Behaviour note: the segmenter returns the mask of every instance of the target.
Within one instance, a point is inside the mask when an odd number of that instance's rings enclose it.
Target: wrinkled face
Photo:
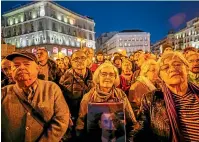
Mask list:
[[[12,62],[8,60],[4,59],[2,62],[1,67],[2,70],[5,75],[10,79],[12,79],[12,73],[11,66]]]
[[[114,84],[116,77],[116,75],[113,69],[114,68],[108,67],[106,67],[102,69],[99,74],[99,86],[101,87],[108,88],[112,88],[112,87]]]
[[[86,69],[86,62],[87,64],[86,59],[87,59],[85,54],[82,52],[76,52],[75,54],[74,52],[74,56],[73,54],[71,61],[73,70],[74,69],[78,69],[79,70]]]
[[[131,74],[132,70],[132,63],[127,61],[124,61],[122,64],[122,70],[124,74],[127,74],[125,75]]]
[[[16,82],[27,81],[32,79],[37,78],[38,72],[38,65],[33,61],[27,58],[23,57],[16,57],[13,59],[12,70],[13,75],[12,73],[12,75],[14,79]]]
[[[174,50],[170,47],[166,47],[164,51],[164,53],[172,52]]]
[[[48,53],[44,50],[38,50],[37,53],[37,58],[39,62],[42,61],[46,60],[48,57]]]
[[[152,64],[149,69],[147,73],[146,72],[146,77],[152,82],[154,82],[158,77],[158,73],[157,66],[153,64]]]
[[[160,64],[160,76],[163,81],[168,85],[178,85],[184,82],[187,82],[187,68],[183,62],[177,57],[171,57],[166,59],[165,59],[163,63]]]
[[[103,62],[104,58],[105,57],[101,54],[98,54],[97,57],[97,61],[99,62]]]
[[[104,113],[101,115],[100,126],[101,128],[107,130],[116,130],[117,124],[115,123],[117,123],[115,114],[113,113]]]
[[[69,64],[69,60],[68,57],[65,57],[64,60],[64,64],[67,65]]]
[[[193,53],[195,54],[191,54],[187,59],[187,60],[189,63],[189,70],[194,73],[199,73],[199,54],[197,53]]]
[[[121,68],[122,62],[120,59],[116,59],[118,60],[115,60],[115,65],[117,68]]]

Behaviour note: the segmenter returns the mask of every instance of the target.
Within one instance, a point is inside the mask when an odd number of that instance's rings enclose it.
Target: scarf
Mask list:
[[[136,80],[142,83],[148,87],[150,91],[154,91],[156,88],[150,80],[143,76],[138,76]]]
[[[172,134],[173,138],[172,136],[172,142],[184,142],[184,139],[180,128],[179,119],[177,115],[177,114],[174,101],[172,97],[172,93],[167,86],[163,83],[162,84],[162,89],[164,96],[165,103],[167,112],[169,119],[170,124],[171,126]],[[199,101],[199,97],[198,99],[199,93],[199,87],[191,83],[188,83],[188,86],[191,91],[195,94],[198,101]]]

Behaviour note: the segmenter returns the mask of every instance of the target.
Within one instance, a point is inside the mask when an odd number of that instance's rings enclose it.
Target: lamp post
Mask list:
[[[80,49],[84,48],[82,47],[82,43],[83,43],[87,42],[82,38],[78,38],[77,41],[80,42]]]

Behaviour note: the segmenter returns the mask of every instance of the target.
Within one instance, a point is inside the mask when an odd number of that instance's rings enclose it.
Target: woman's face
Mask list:
[[[177,57],[172,57],[165,59],[161,65],[160,66],[160,76],[163,81],[168,85],[179,85],[184,82],[187,82],[187,76],[188,70],[185,64]]]
[[[147,73],[146,72],[146,76],[151,82],[155,82],[153,81],[157,80],[158,76],[157,66],[153,64],[152,64],[149,69]]]
[[[64,60],[64,64],[67,65],[69,64],[69,60],[68,57],[65,57]]]
[[[106,67],[104,69],[103,67],[99,74],[99,83],[100,87],[108,88],[112,88],[112,87],[114,84],[116,77],[116,75],[113,69],[114,68]]]

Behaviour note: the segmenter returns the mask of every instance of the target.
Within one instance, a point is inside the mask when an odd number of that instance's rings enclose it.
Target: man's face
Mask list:
[[[187,69],[184,63],[177,57],[172,57],[165,59],[163,63],[160,66],[160,76],[163,81],[167,84],[170,85],[179,85],[184,82],[187,82]]]
[[[116,117],[114,113],[104,113],[101,115],[100,126],[101,128],[107,130],[116,130],[117,128],[117,123],[116,125],[117,121],[116,123]]]
[[[116,59],[118,60],[115,60],[115,65],[117,68],[121,68],[122,61],[120,59]]]
[[[116,75],[113,69],[114,68],[106,67],[104,68],[100,71],[99,78],[100,87],[108,88],[112,88],[113,85],[115,81]]]
[[[172,52],[174,50],[170,47],[166,47],[164,51],[164,53]]]
[[[48,53],[44,50],[38,50],[37,53],[37,58],[39,62],[42,61],[46,60],[48,57]]]
[[[3,59],[1,65],[2,70],[5,75],[10,79],[12,79],[12,73],[11,66],[12,62],[6,59]]]
[[[125,75],[131,74],[132,70],[132,63],[128,61],[124,61],[122,64],[122,70],[124,74],[127,74]]]
[[[134,61],[134,56],[132,54],[130,57],[131,62],[132,61]]]
[[[82,52],[75,52],[77,53],[73,53],[75,54],[73,55],[71,60],[72,62],[71,61],[72,65],[72,68],[75,69],[80,69],[78,70],[86,69],[86,63],[87,63],[86,59],[87,59],[85,54]]]
[[[154,81],[158,78],[158,73],[156,65],[151,65],[147,73],[146,72],[146,77],[151,81],[153,82]]]
[[[27,58],[23,57],[15,57],[13,60],[12,69],[13,73],[12,75],[14,79],[16,82],[27,81],[32,79],[37,78],[38,72],[38,65],[33,61]]]
[[[192,53],[194,54],[190,54],[190,55],[187,59],[187,60],[189,63],[189,70],[192,72],[197,74],[198,72],[199,74],[199,54],[195,52]]]
[[[101,54],[98,54],[97,57],[97,61],[99,62],[103,62],[104,58],[105,57]]]
[[[94,56],[94,52],[93,49],[88,49],[88,56],[91,60]]]

